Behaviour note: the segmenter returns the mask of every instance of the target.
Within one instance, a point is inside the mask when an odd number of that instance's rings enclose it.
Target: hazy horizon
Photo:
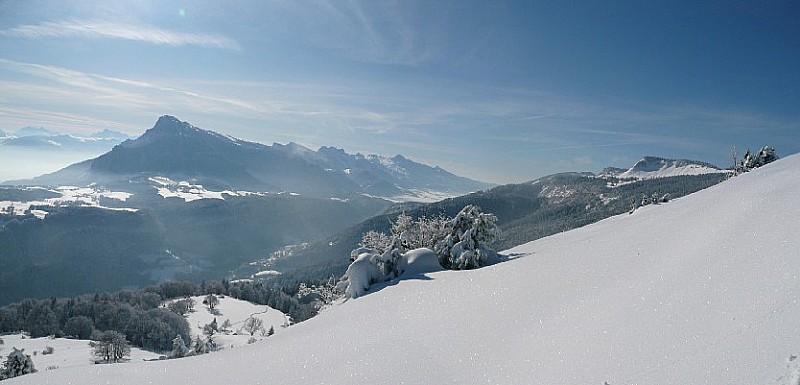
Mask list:
[[[497,183],[521,182],[557,172],[600,169],[606,166],[628,167],[645,155],[701,160],[727,167],[732,146],[742,149],[773,145],[782,157],[800,151],[800,93],[800,73],[795,67],[800,54],[800,6],[793,2],[749,3],[643,2],[583,3],[508,1],[497,2],[351,1],[272,2],[148,1],[103,3],[65,2],[0,2],[0,130],[12,131],[22,126],[40,126],[81,135],[107,128],[137,136],[152,126],[158,116],[169,114],[198,127],[265,144],[295,142],[311,148],[335,146],[352,153],[398,154],[472,178]]]

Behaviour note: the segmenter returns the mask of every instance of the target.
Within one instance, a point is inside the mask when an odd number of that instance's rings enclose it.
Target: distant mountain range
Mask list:
[[[390,158],[375,155],[349,154],[340,149],[324,147],[314,151],[295,143],[266,145],[246,141],[195,127],[172,116],[161,116],[153,127],[138,138],[122,142],[107,153],[96,158],[75,164],[56,172],[28,180],[5,182],[17,185],[40,185],[87,184],[94,183],[122,188],[131,180],[140,180],[155,177],[162,177],[177,181],[187,181],[213,189],[228,190],[246,190],[264,192],[290,192],[316,197],[345,199],[354,195],[368,195],[396,201],[415,200],[438,200],[488,188],[493,185],[457,176],[438,167],[433,167],[412,161],[400,155]]]
[[[467,204],[476,204],[497,215],[504,233],[498,245],[503,248],[593,222],[630,209],[631,201],[653,193],[678,197],[726,179],[724,171],[702,162],[647,157],[628,170],[609,168],[600,173],[570,173],[548,176],[531,182],[494,187],[398,156],[349,154],[339,148],[323,147],[315,151],[295,143],[266,145],[245,141],[196,127],[170,116],[161,116],[154,126],[136,139],[126,139],[101,156],[71,165],[54,173],[0,187],[0,304],[28,297],[64,296],[148,285],[166,279],[195,280],[257,275],[264,268],[287,273],[286,279],[326,277],[343,272],[350,251],[367,230],[388,231],[389,220],[402,210],[414,216],[444,214],[452,216]],[[31,129],[27,138],[39,138],[43,130]],[[104,132],[97,137],[114,137],[114,132]]]
[[[163,116],[139,138],[127,139],[100,156],[30,180],[11,181],[9,186],[0,187],[0,304],[30,296],[45,297],[143,286],[167,279],[198,279],[227,277],[234,268],[288,245],[321,239],[383,212],[396,201],[434,201],[483,189],[492,185],[456,176],[440,168],[420,164],[399,155],[389,158],[376,155],[348,154],[339,149],[327,147],[314,151],[294,143],[263,145],[204,130],[170,116]],[[14,140],[54,139],[62,136],[43,136],[44,130],[28,129],[29,136],[12,136]],[[96,136],[115,136],[107,131]]]
[[[0,146],[19,147],[34,148],[48,150],[75,151],[89,151],[109,149],[125,140],[130,138],[126,135],[117,131],[105,130],[86,136],[80,136],[60,133],[43,127],[24,127],[12,133],[0,131]]]

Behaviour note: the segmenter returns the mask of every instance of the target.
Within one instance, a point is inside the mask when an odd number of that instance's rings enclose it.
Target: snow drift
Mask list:
[[[800,156],[791,156],[697,193],[663,205],[649,206],[578,229],[535,241],[506,251],[516,259],[473,271],[442,271],[403,281],[379,291],[342,304],[261,343],[229,351],[179,360],[63,369],[38,373],[11,380],[7,384],[105,384],[194,383],[299,384],[496,383],[509,384],[787,384],[797,379],[797,354],[800,350],[800,278],[800,177]]]

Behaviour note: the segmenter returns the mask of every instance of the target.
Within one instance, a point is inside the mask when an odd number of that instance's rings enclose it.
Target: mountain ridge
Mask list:
[[[716,166],[706,162],[684,159],[673,159],[654,156],[646,156],[637,162],[629,169],[615,175],[616,177],[624,179],[627,178],[644,179],[683,175],[694,175],[716,173],[725,173],[729,171],[721,169]]]
[[[494,185],[458,176],[438,167],[431,167],[399,155],[390,158],[377,155],[348,154],[343,150],[325,146],[315,151],[293,142],[284,145],[275,143],[271,146],[239,139],[199,128],[168,115],[164,115],[138,138],[125,140],[106,153],[97,157],[33,179],[7,182],[19,185],[50,185],[84,183],[123,183],[133,176],[142,175],[165,177],[175,180],[192,180],[198,183],[231,189],[249,189],[274,192],[287,191],[322,197],[340,197],[363,194],[390,199],[401,197],[424,199],[427,195],[442,196],[455,196],[487,188]]]

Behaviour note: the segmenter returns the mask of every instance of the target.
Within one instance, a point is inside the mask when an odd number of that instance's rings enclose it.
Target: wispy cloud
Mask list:
[[[103,21],[92,21],[66,20],[64,21],[43,22],[38,24],[24,25],[1,31],[0,35],[30,38],[64,37],[107,38],[136,41],[159,45],[176,46],[195,46],[236,50],[242,49],[238,42],[228,37],[210,34],[188,33],[173,31],[146,25],[122,24]]]
[[[284,1],[276,3],[270,20],[272,26],[295,36],[302,41],[344,56],[348,59],[362,62],[403,66],[417,66],[431,60],[439,50],[439,23],[433,22],[419,23],[420,16],[414,8],[405,2],[390,2],[314,0],[305,2]]]

